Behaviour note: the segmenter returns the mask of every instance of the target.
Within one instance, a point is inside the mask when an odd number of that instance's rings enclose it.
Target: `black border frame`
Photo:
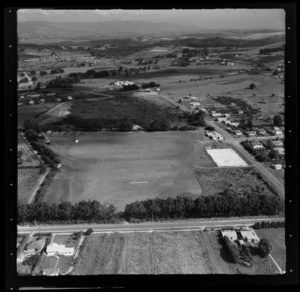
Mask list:
[[[141,287],[150,288],[164,287],[168,288],[185,286],[190,287],[204,285],[220,285],[224,286],[231,285],[278,285],[299,284],[298,237],[298,188],[297,123],[297,67],[296,50],[297,46],[296,35],[296,4],[292,2],[286,3],[266,3],[242,3],[237,5],[227,4],[181,5],[102,5],[86,7],[78,6],[44,7],[40,6],[28,7],[8,7],[4,8],[5,38],[4,44],[5,70],[5,177],[5,226],[6,232],[5,236],[6,244],[6,290],[13,290],[27,287],[36,288],[73,288],[78,287],[85,288],[89,287],[98,288],[126,287],[133,288]],[[285,66],[286,70],[285,87],[286,112],[285,119],[286,163],[286,231],[287,263],[286,274],[273,276],[256,276],[234,275],[234,277],[227,275],[131,275],[112,275],[84,276],[85,282],[81,276],[60,276],[56,277],[34,276],[18,276],[16,270],[16,252],[15,245],[17,233],[17,212],[16,208],[17,204],[17,101],[17,84],[16,80],[17,68],[17,10],[25,8],[57,9],[113,9],[117,8],[132,9],[161,9],[180,8],[184,9],[219,8],[283,8],[286,13],[286,54]]]

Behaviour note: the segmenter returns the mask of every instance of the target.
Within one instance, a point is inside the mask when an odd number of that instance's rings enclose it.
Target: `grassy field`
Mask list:
[[[23,163],[19,164],[19,167],[36,167],[40,166],[40,162],[36,154],[30,149],[28,145],[23,138],[19,132],[18,135],[18,152],[21,151],[22,153],[21,158]]]
[[[243,169],[235,168],[216,168],[212,169],[208,168],[200,168],[196,171],[199,182],[201,186],[203,195],[211,195],[219,193],[229,188],[237,191],[241,189],[244,191],[250,191],[256,188],[263,188],[265,193],[272,194],[267,185],[262,179],[258,178],[258,172],[253,168],[247,168]]]
[[[76,275],[118,274],[212,274],[218,272],[218,265],[212,261],[204,239],[203,234],[199,231],[192,231],[190,232],[167,232],[137,233],[123,234],[119,233],[105,234],[94,234],[89,237],[79,257],[78,264],[75,266],[73,274]]]
[[[18,203],[21,204],[27,203],[32,194],[32,193],[38,184],[40,178],[40,174],[39,173],[40,169],[38,168],[32,168],[30,169],[18,169]]]
[[[272,250],[271,254],[274,259],[280,267],[282,270],[286,270],[286,255],[285,234],[285,229],[283,228],[272,228],[268,229],[265,229],[255,230],[256,233],[260,239],[264,238],[269,240],[272,246]]]
[[[220,235],[219,231],[212,231],[210,232],[205,232],[203,233],[206,237],[209,246],[215,256],[220,267],[226,274],[235,274],[258,275],[272,275],[276,274],[277,269],[276,268],[272,261],[269,257],[265,258],[260,257],[257,253],[255,247],[251,253],[253,257],[253,267],[247,267],[240,264],[236,264],[232,263],[230,256],[226,248]]]
[[[190,192],[195,199],[202,192],[195,175],[195,168],[200,166],[207,167],[214,166],[214,162],[206,153],[201,143],[203,139],[203,132],[181,132],[173,131],[171,132],[161,132],[149,133],[145,132],[129,133],[100,132],[84,133],[57,133],[50,135],[51,145],[54,151],[61,155],[62,165],[59,172],[55,177],[45,196],[45,200],[50,203],[65,200],[73,202],[90,199],[99,200],[103,203],[113,204],[121,211],[127,203],[137,200],[159,197],[164,198]],[[75,144],[74,139],[79,139],[79,143]]]

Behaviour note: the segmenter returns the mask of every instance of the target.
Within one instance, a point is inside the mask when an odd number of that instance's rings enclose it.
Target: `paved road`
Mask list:
[[[247,226],[252,225],[256,222],[261,221],[285,221],[285,217],[256,217],[254,218],[248,218],[214,219],[198,220],[167,222],[147,223],[143,223],[111,224],[88,224],[66,225],[42,225],[26,227],[27,226],[18,226],[18,233],[31,233],[38,232],[69,233],[77,231],[86,230],[91,227],[95,232],[101,232],[105,233],[112,232],[150,232],[154,230],[158,231],[181,230],[197,230],[201,229],[214,227],[235,226]]]
[[[254,165],[267,181],[271,182],[270,183],[278,193],[280,196],[284,197],[285,192],[284,187],[284,183],[268,169],[261,163],[255,160],[253,156],[246,150],[243,147],[240,143],[240,140],[237,140],[231,136],[228,132],[217,125],[217,123],[211,122],[210,122],[212,125],[217,131],[218,132],[224,136],[226,142],[228,142],[234,145],[237,149],[240,152]]]

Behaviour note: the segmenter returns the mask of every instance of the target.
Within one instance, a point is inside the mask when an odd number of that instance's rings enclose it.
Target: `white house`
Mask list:
[[[68,100],[72,100],[73,98],[70,96],[67,97]]]
[[[65,245],[61,244],[51,243],[53,244],[48,245],[46,251],[48,256],[53,255],[57,255],[72,256],[74,253],[74,247],[66,247]]]
[[[207,136],[215,141],[223,141],[224,139],[224,137],[220,134],[214,131],[210,131],[212,132],[206,132],[206,134]]]
[[[243,133],[239,130],[234,130],[233,133],[234,135],[241,136],[242,134]]]
[[[260,142],[256,141],[251,141],[250,140],[249,145],[253,150],[261,149],[264,149],[265,148]]]
[[[238,237],[236,231],[232,230],[220,230],[223,238],[224,237],[226,236],[232,241],[234,241],[238,239]]]
[[[240,232],[242,237],[244,241],[249,242],[251,242],[256,243],[260,241],[256,234],[252,229],[247,229],[249,230],[241,230]]]

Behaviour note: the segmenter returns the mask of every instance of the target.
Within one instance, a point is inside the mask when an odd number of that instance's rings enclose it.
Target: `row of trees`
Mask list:
[[[50,74],[57,74],[64,73],[64,69],[60,68],[54,68],[56,69],[52,69],[50,72]]]
[[[284,46],[279,46],[281,47],[271,48],[260,49],[259,54],[267,54],[275,52],[283,51],[284,50]]]
[[[35,120],[31,118],[32,119],[26,119],[23,124],[24,129],[24,133],[27,139],[31,144],[34,150],[36,150],[41,156],[44,163],[54,169],[56,168],[57,164],[61,163],[60,162],[60,159],[58,155],[51,149],[42,143],[39,141],[41,141],[40,134],[42,130],[42,129]],[[41,172],[45,172],[45,166],[42,165],[42,169]]]
[[[257,222],[251,227],[254,229],[258,229],[275,228],[283,228],[285,227],[285,223],[284,221],[282,222],[278,221],[278,222],[273,221],[271,222],[261,221],[263,222]]]
[[[233,191],[222,194],[206,196],[202,196],[194,200],[192,198],[188,197],[179,196],[175,198],[159,199],[161,198],[150,199],[143,201],[138,201],[126,205],[124,214],[125,218],[129,220],[132,218],[142,219],[167,218],[204,218],[217,217],[242,216],[275,215],[281,213],[284,209],[283,199],[276,195],[269,195],[256,192],[250,192],[236,193]]]
[[[76,222],[80,221],[89,222],[113,222],[116,217],[116,208],[112,205],[108,205],[102,204],[98,201],[94,200],[93,201],[89,200],[90,201],[81,201],[74,204],[64,201],[58,204],[55,203],[49,204],[45,202],[36,202],[32,204],[23,204],[18,206],[18,224],[30,223],[61,222]]]

